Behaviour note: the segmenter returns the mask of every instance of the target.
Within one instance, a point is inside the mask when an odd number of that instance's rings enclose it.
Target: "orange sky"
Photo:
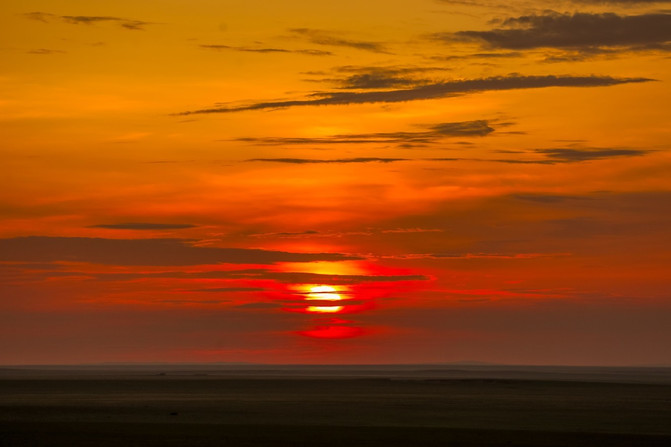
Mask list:
[[[4,364],[128,362],[387,363],[476,361],[533,364],[624,365],[671,364],[670,241],[671,17],[669,1],[622,0],[520,1],[385,0],[328,2],[251,0],[131,1],[27,0],[0,4],[0,152],[0,361]]]

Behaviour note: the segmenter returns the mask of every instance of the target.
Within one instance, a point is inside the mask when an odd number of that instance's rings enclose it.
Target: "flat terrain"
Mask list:
[[[625,369],[510,368],[484,367],[458,368],[327,368],[302,367],[284,368],[185,368],[167,367],[84,369],[0,369],[0,446],[7,446],[294,446],[421,446],[425,445],[476,446],[671,446],[671,378],[669,369]]]

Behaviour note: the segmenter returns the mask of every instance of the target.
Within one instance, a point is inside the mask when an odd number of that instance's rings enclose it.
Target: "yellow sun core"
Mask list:
[[[331,286],[316,286],[310,288],[310,292],[306,296],[306,300],[333,301],[339,301],[343,299],[340,294],[337,293],[337,289]],[[342,311],[345,306],[335,305],[320,305],[316,306],[307,306],[307,312],[328,313],[336,313]]]

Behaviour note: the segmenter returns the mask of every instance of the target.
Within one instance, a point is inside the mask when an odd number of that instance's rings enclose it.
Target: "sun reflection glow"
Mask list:
[[[326,325],[327,326],[318,326],[312,329],[300,332],[298,332],[302,335],[313,338],[328,339],[340,339],[357,337],[364,334],[364,330],[358,327]]]

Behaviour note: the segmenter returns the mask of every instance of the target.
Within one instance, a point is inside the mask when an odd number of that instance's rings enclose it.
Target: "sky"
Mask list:
[[[540,365],[671,365],[671,152],[671,0],[522,0],[380,0],[324,2],[309,0],[6,0],[0,8],[0,364],[65,364],[125,362],[228,362],[328,364],[481,362]]]

